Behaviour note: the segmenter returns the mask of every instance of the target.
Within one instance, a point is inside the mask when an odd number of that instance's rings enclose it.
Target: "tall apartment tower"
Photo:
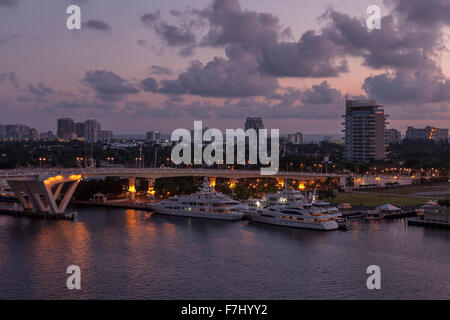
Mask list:
[[[96,120],[87,120],[84,122],[85,126],[85,136],[84,136],[88,142],[96,143],[98,140],[98,136],[99,132],[101,129],[100,123]]]
[[[383,107],[376,104],[376,100],[346,100],[346,110],[344,126],[345,124],[345,156],[348,161],[360,161],[364,162],[372,160],[383,160],[385,157],[387,144],[385,130],[387,122],[386,119],[388,116],[384,114]]]
[[[401,142],[401,132],[398,130],[391,128],[386,130],[387,142],[390,144],[396,144]]]
[[[263,120],[261,117],[249,117],[246,119],[245,126],[245,130],[251,129],[255,129],[257,131],[260,129],[264,129],[264,125]]]
[[[62,139],[72,140],[72,139],[76,138],[76,132],[75,123],[73,119],[69,118],[61,118],[57,120],[57,136]]]
[[[85,124],[84,122],[78,122],[75,124],[76,128],[76,134],[78,139],[86,138],[85,133],[86,135]]]

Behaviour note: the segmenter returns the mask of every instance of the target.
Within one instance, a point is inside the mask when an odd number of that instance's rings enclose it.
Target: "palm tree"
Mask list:
[[[352,195],[352,190],[355,185],[355,181],[353,177],[349,175],[347,177],[346,175],[345,181],[345,185],[350,188],[350,199]]]

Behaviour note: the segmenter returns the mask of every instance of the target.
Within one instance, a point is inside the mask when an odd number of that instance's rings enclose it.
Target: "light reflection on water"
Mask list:
[[[351,231],[321,232],[253,224],[247,221],[228,222],[160,216],[140,211],[115,209],[77,209],[79,218],[77,222],[36,220],[0,216],[0,298],[57,299],[75,298],[120,299],[304,299],[381,299],[450,298],[450,231],[407,226],[404,220],[393,221],[355,222]],[[372,292],[366,288],[366,267],[372,264],[380,265],[382,273],[382,290]],[[66,267],[73,264],[80,265],[82,273],[82,291],[69,291],[66,287]]]

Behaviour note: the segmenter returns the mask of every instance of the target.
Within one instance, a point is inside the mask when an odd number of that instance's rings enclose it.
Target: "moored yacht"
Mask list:
[[[176,216],[226,220],[235,220],[242,219],[244,215],[243,210],[246,208],[237,201],[233,200],[221,193],[215,191],[214,188],[209,185],[209,181],[205,179],[200,190],[193,194],[189,195],[175,196],[157,203],[149,205],[150,207],[155,213],[160,214]]]
[[[299,207],[295,205],[275,205],[267,208],[248,210],[247,213],[248,217],[251,221],[269,224],[282,226],[299,228],[321,230],[333,230],[338,229],[339,226],[333,217],[323,212],[310,210]]]

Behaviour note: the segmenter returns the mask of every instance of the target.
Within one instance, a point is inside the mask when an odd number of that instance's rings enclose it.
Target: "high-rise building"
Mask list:
[[[81,139],[86,138],[85,133],[86,135],[85,123],[83,122],[77,122],[75,126],[76,128],[76,135],[78,139]]]
[[[159,131],[150,131],[146,133],[147,140],[148,142],[152,142],[157,141],[161,139],[161,132]]]
[[[401,132],[398,130],[391,128],[389,129],[387,129],[386,132],[387,142],[390,144],[396,144],[401,142]]]
[[[96,143],[98,140],[98,134],[101,129],[100,123],[96,120],[94,120],[90,119],[92,120],[87,120],[84,122],[85,126],[85,137],[88,142]]]
[[[61,118],[57,120],[57,136],[62,139],[71,140],[75,138],[76,138],[76,136],[75,123],[73,119],[69,118]]]
[[[264,129],[264,125],[263,120],[261,117],[249,117],[246,119],[245,126],[245,130],[251,129],[255,129],[257,131],[260,129]]]
[[[302,144],[303,140],[303,138],[302,133],[298,132],[290,134],[288,134],[287,138],[287,142],[290,143],[298,145],[298,144]]]
[[[113,138],[113,132],[109,130],[99,130],[98,133],[98,141],[105,142],[110,142]]]
[[[385,131],[387,114],[386,116],[381,106],[377,105],[375,100],[346,100],[346,113],[343,117],[345,118],[344,126],[345,124],[345,147],[346,145],[345,156],[348,161],[357,161],[384,160],[386,153],[386,140]]]
[[[413,127],[408,127],[406,133],[406,139],[415,140],[423,140],[444,141],[448,141],[448,129],[442,129],[429,126],[426,126],[428,127],[418,129]]]
[[[32,129],[29,127],[24,125],[18,124],[14,124],[16,125],[6,125],[5,128],[5,137],[8,138],[20,141],[28,139],[35,139],[38,135],[38,133],[36,129]]]

